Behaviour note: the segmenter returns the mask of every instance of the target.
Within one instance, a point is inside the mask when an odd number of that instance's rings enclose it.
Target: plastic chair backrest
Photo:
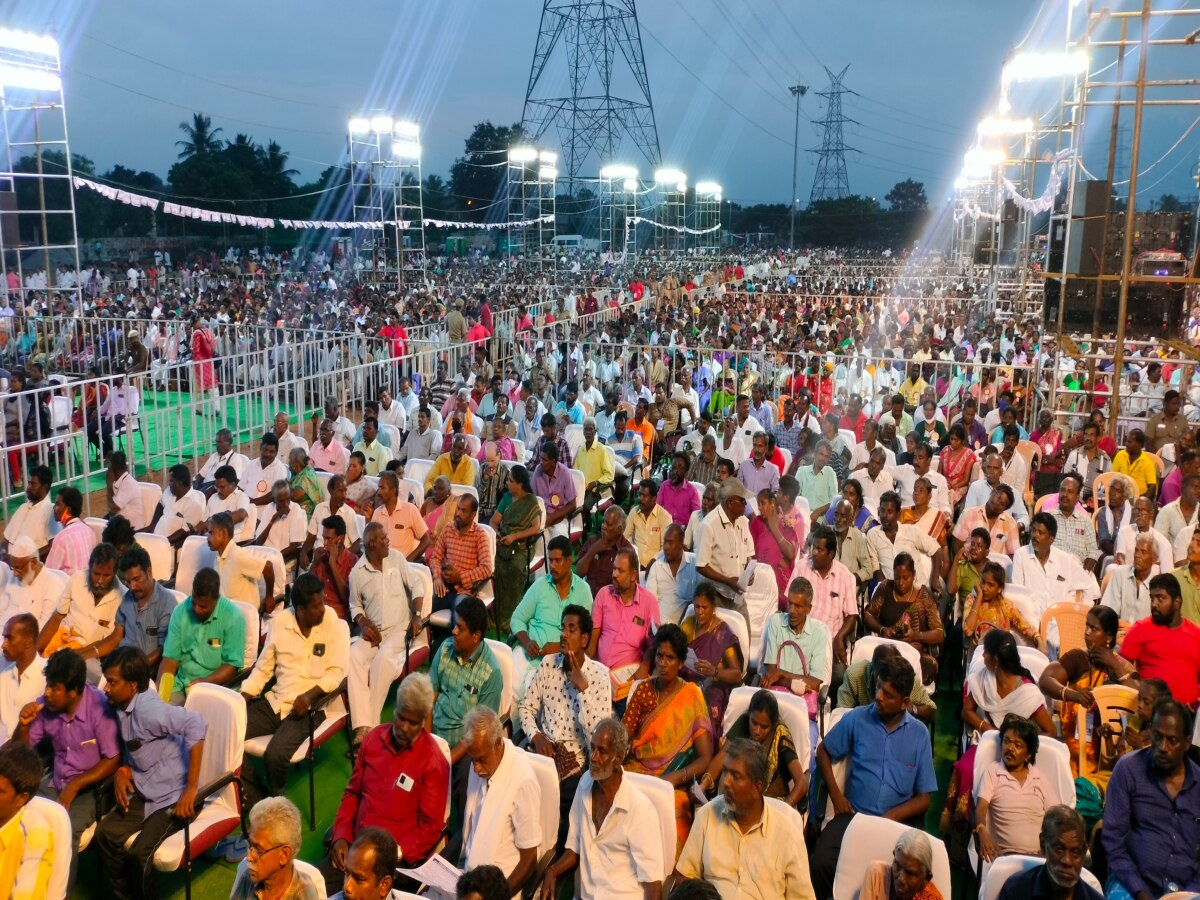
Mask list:
[[[504,716],[509,715],[512,710],[512,702],[514,661],[512,648],[505,643],[488,638],[486,642],[496,658],[500,666],[502,678],[502,688],[499,715]]]
[[[243,668],[251,668],[257,660],[261,630],[260,611],[248,602],[231,600],[242,615],[245,625],[245,639]]]
[[[985,873],[979,892],[979,900],[996,900],[1006,882],[1012,877],[1044,863],[1044,858],[1017,854],[999,856],[991,863],[990,867]],[[1085,867],[1081,872],[1081,880],[1102,896],[1104,890],[1093,873]],[[1189,894],[1171,894],[1163,897],[1162,900],[1168,900],[1168,897],[1189,897],[1194,896]]]
[[[151,570],[154,577],[159,580],[166,580],[172,576],[174,567],[174,550],[166,537],[151,533],[138,533],[135,537],[135,543],[145,549],[150,558]]]
[[[572,460],[575,459],[583,445],[585,439],[582,425],[571,424],[566,427],[564,437],[571,455]]]
[[[1115,478],[1120,477],[1118,472],[1109,471],[1097,475],[1093,482],[1092,490],[1094,505],[1096,506],[1097,514],[1102,505],[1107,502],[1107,493],[1108,487]],[[1136,483],[1135,481],[1134,496],[1128,498],[1131,502],[1136,499],[1137,493]]]
[[[97,544],[102,541],[102,534],[107,525],[107,520],[100,517],[86,517],[84,520],[93,533]]]
[[[238,768],[242,762],[246,729],[246,704],[244,698],[236,691],[217,685],[201,683],[193,685],[188,692],[184,708],[202,715],[208,726],[203,749],[199,784],[207,784]],[[220,802],[232,811],[237,809],[237,793],[234,785],[230,784],[207,802]]]
[[[462,495],[468,494],[478,500],[478,490],[472,485],[465,485],[451,484],[451,495],[461,496]]]
[[[537,805],[541,812],[542,841],[538,849],[539,861],[553,851],[556,843],[559,823],[559,804],[551,799],[558,794],[560,781],[554,761],[548,757],[530,753],[524,755],[531,765],[537,780],[541,799],[546,797],[549,802],[539,802]]]
[[[857,640],[851,647],[851,661],[869,660],[873,654],[877,646],[884,645],[894,646],[905,660],[913,667],[914,674],[919,680],[921,676],[921,657],[919,651],[909,643],[881,637],[874,635],[867,635]]]
[[[858,900],[862,886],[864,870],[873,861],[891,861],[896,842],[910,826],[884,818],[860,813],[854,816],[845,832],[835,874],[833,896],[841,900]],[[951,871],[945,845],[942,841],[930,840],[933,853],[933,882],[944,897],[952,897]]]
[[[333,473],[317,471],[316,477],[320,486],[322,500],[329,501],[329,495],[328,486],[329,482],[333,476]]]
[[[810,721],[806,704],[802,698],[786,692],[776,691],[772,693],[779,707],[781,719],[791,734],[797,751],[797,755],[806,769],[812,752]],[[749,709],[750,702],[757,693],[767,689],[749,686],[740,686],[731,691],[723,723],[723,738],[727,736],[735,720]]]
[[[397,458],[397,454],[401,447],[401,437],[399,429],[395,426],[390,424],[380,423],[379,430],[388,436],[389,449],[393,458]]]
[[[663,864],[663,877],[664,883],[674,868],[676,860],[676,832],[674,806],[674,792],[670,784],[661,778],[642,773],[626,771],[623,776],[649,800],[657,815],[660,835],[662,840]]]
[[[175,584],[178,589],[190,595],[195,575],[203,568],[216,568],[217,554],[209,548],[206,536],[192,535],[185,539],[179,552],[175,575]]]
[[[1020,613],[1030,627],[1039,630],[1043,618],[1040,607],[1036,597],[1031,589],[1025,586],[1007,582],[1004,588],[1003,595]]]
[[[405,465],[404,470],[406,479],[411,479],[422,485],[422,497],[424,493],[424,484],[426,477],[433,465],[433,461],[431,460],[409,458]]]
[[[1092,689],[1100,727],[1112,727],[1123,733],[1127,720],[1136,714],[1138,703],[1138,692],[1135,688],[1118,684],[1103,684]],[[1079,772],[1087,772],[1086,766],[1085,716],[1080,714],[1077,718],[1077,737],[1079,745]]]
[[[1093,608],[1092,604],[1064,601],[1051,605],[1045,612],[1041,619],[1040,634],[1043,642],[1045,642],[1048,629],[1052,622],[1058,623],[1060,657],[1071,650],[1085,647],[1084,637],[1087,612]]]
[[[288,583],[286,565],[281,551],[276,548],[256,545],[250,545],[242,548],[265,563],[270,562],[274,573],[274,590],[276,598],[283,596]],[[260,594],[265,588],[265,583],[260,583]]]

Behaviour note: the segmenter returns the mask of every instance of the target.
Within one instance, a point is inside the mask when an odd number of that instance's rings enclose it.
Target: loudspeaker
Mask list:
[[[1100,262],[1104,249],[1102,244],[1104,237],[1104,218],[1090,219],[1073,219],[1066,252],[1066,271],[1067,275],[1096,276],[1100,271]]]

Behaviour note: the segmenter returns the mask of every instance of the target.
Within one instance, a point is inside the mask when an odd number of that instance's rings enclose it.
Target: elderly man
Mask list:
[[[1016,520],[1010,511],[1014,501],[1014,493],[1007,484],[1001,483],[994,486],[984,506],[969,507],[963,511],[953,529],[953,537],[960,542],[965,542],[976,529],[981,528],[989,533],[990,546],[997,552],[1012,555],[1020,548],[1020,533]]]
[[[1079,503],[1083,482],[1081,475],[1069,472],[1062,476],[1058,493],[1058,505],[1046,510],[1057,522],[1057,535],[1055,539],[1055,546],[1075,556],[1087,571],[1091,571],[1095,565],[1098,552],[1095,530],[1091,518]]]
[[[323,895],[318,884],[311,882],[309,875],[294,866],[301,844],[302,828],[299,809],[285,797],[270,797],[259,801],[249,810],[248,853],[238,866],[229,900],[261,900],[268,897],[283,900],[316,900]]]
[[[37,620],[40,630],[48,621],[64,591],[64,586],[56,574],[43,565],[38,557],[38,551],[32,538],[21,536],[8,547],[8,566],[11,573],[6,586],[0,594],[0,623],[20,613],[32,613]]]
[[[216,450],[210,455],[199,469],[193,481],[193,487],[210,495],[217,471],[224,466],[232,466],[236,474],[233,480],[237,482],[249,461],[246,456],[236,451],[234,447],[232,432],[227,428],[221,428],[215,436]]]
[[[1158,548],[1153,536],[1148,534],[1139,534],[1127,564],[1110,567],[1107,577],[1108,583],[1105,588],[1100,603],[1116,611],[1120,620],[1131,623],[1148,617],[1151,611],[1149,584],[1152,578],[1159,574]]]
[[[613,582],[597,594],[592,609],[594,628],[588,647],[588,656],[600,660],[612,673],[617,700],[623,699],[634,680],[646,677],[650,670],[653,633],[661,623],[658,602],[647,589],[639,584],[637,560],[632,547],[618,551],[613,570]]]
[[[307,534],[308,524],[303,508],[292,500],[290,487],[286,479],[275,482],[272,488],[273,502],[262,510],[258,518],[257,533],[253,543],[258,546],[271,547],[281,552],[289,579],[294,575],[297,562]]]
[[[458,434],[453,437],[449,453],[440,454],[427,474],[424,484],[424,490],[428,493],[437,477],[446,476],[452,484],[473,486],[475,477],[476,465],[466,452],[467,440],[465,434]]]
[[[468,712],[462,723],[463,747],[471,766],[464,814],[462,868],[468,869],[487,864],[494,864],[505,874],[511,894],[517,894],[534,871],[537,861],[537,851],[543,840],[540,808],[542,801],[539,783],[526,756],[507,739],[498,715],[492,708],[480,705]]]
[[[1088,851],[1087,827],[1079,813],[1071,807],[1057,805],[1045,810],[1040,831],[1040,844],[1045,862],[1019,872],[1009,877],[1000,890],[996,900],[1028,900],[1032,898],[1062,897],[1071,900],[1103,900],[1103,896],[1080,877]]]
[[[599,534],[591,539],[583,546],[576,565],[576,572],[586,579],[593,596],[606,586],[612,583],[612,571],[617,550],[634,546],[625,535],[627,520],[624,510],[614,504],[605,511]]]
[[[272,432],[278,440],[278,457],[286,460],[294,449],[299,447],[295,436],[290,430],[290,419],[288,413],[280,411],[275,414],[272,425]]]
[[[1175,552],[1167,538],[1153,527],[1157,510],[1154,501],[1147,497],[1139,497],[1133,504],[1132,526],[1120,529],[1113,547],[1113,559],[1119,564],[1127,562],[1132,556],[1135,539],[1141,535],[1150,535],[1155,541],[1158,548],[1158,558],[1170,560]]]
[[[558,841],[560,847],[567,836],[568,814],[583,772],[587,766],[589,736],[602,719],[612,714],[612,685],[609,668],[586,654],[593,631],[592,615],[582,606],[568,605],[562,613],[560,638],[556,652],[545,654],[533,672],[519,707],[521,730],[529,737],[532,751],[556,760],[560,782],[560,823]]]
[[[766,797],[768,762],[766,751],[755,741],[735,738],[726,745],[721,781],[721,796],[699,809],[675,867],[675,877],[703,879],[716,887],[722,900],[782,898],[789,900],[814,900],[832,893],[815,894],[811,879],[801,817],[780,799]]]
[[[647,797],[624,778],[622,764],[629,750],[629,737],[622,722],[611,717],[600,720],[591,731],[591,748],[586,772],[581,776],[567,816],[569,827],[565,850],[548,868],[544,876],[540,896],[541,900],[555,900],[558,879],[579,867],[579,896],[591,898],[603,897],[615,900],[659,900],[662,896],[662,877],[663,863],[661,842],[646,838],[643,826],[654,819],[655,813]]]
[[[433,687],[425,673],[407,674],[397,689],[393,721],[372,728],[359,747],[350,779],[336,812],[328,855],[319,866],[331,893],[342,885],[343,874],[349,876],[348,855],[354,841],[367,828],[382,828],[398,844],[401,861],[412,866],[427,858],[441,837],[449,788],[449,763],[425,726],[433,705]]]
[[[73,575],[55,610],[41,630],[38,640],[38,651],[46,657],[61,647],[73,647],[87,661],[90,683],[98,684],[101,676],[100,648],[113,633],[115,618],[121,602],[120,585],[116,578],[117,554],[112,544],[97,544],[89,557],[88,568]]]
[[[319,424],[318,439],[308,449],[307,454],[313,465],[318,471],[328,472],[337,475],[345,475],[349,462],[349,453],[344,445],[339,441],[335,439],[335,431],[334,424],[331,420],[325,419]]]
[[[1104,896],[1124,900],[1160,897],[1173,892],[1200,893],[1200,868],[1194,851],[1200,840],[1200,768],[1188,757],[1192,745],[1193,717],[1184,700],[1166,698],[1155,704],[1150,723],[1150,746],[1124,754],[1115,765],[1105,793],[1102,841],[1108,857],[1109,877]]]
[[[979,462],[984,477],[973,482],[969,488],[963,504],[964,509],[985,505],[998,485],[1003,483],[1004,465],[1003,458],[991,447],[990,452],[986,451]],[[1013,502],[1009,511],[1021,527],[1028,526],[1031,519],[1024,502],[1022,491],[1009,487],[1013,494]]]
[[[878,510],[881,503],[881,499],[885,494],[894,492],[895,483],[891,474],[885,467],[886,461],[886,453],[882,447],[877,447],[870,453],[865,469],[857,473],[856,477],[860,485],[863,501],[870,508]]]
[[[549,537],[568,536],[571,518],[579,506],[575,485],[568,466],[560,462],[560,451],[556,443],[548,440],[540,444],[540,462],[532,476],[532,488],[535,495],[543,500],[546,511],[545,529]]]
[[[206,568],[199,571],[194,578],[190,596],[172,610],[157,675],[160,695],[173,705],[183,705],[189,688],[198,682],[229,686],[245,664],[246,634],[246,620],[233,601],[221,596],[219,575],[215,570]]]
[[[210,519],[219,513],[227,513],[231,518],[235,531],[235,539],[238,544],[247,544],[253,541],[258,521],[258,509],[250,501],[250,497],[240,488],[236,471],[232,466],[222,466],[216,472],[213,483],[213,491],[206,504],[206,519]],[[208,524],[205,520],[195,526],[198,533],[207,533]]]
[[[709,433],[701,436],[699,449],[687,472],[687,480],[707,484],[715,480],[716,476],[716,469],[720,458],[717,452],[717,443],[715,433]]]
[[[12,513],[3,530],[3,536],[0,540],[0,554],[11,553],[11,545],[21,537],[28,537],[33,543],[36,551],[43,559],[49,551],[53,508],[49,495],[53,477],[48,466],[38,465],[30,469],[25,492],[25,499]]]
[[[762,686],[771,689],[788,691],[798,696],[815,695],[829,681],[832,669],[832,635],[825,623],[811,616],[813,604],[813,586],[805,577],[797,577],[792,580],[787,589],[788,605],[786,611],[770,616],[767,621],[763,641],[766,670],[761,679]],[[815,718],[811,721],[813,746],[818,737]]]
[[[433,580],[433,610],[453,609],[458,597],[468,595],[476,595],[494,574],[494,558],[489,540],[482,526],[477,522],[478,502],[472,494],[466,494],[460,497],[454,512],[453,527],[443,529],[429,554],[428,561]]]
[[[645,578],[646,588],[658,599],[661,621],[675,623],[681,622],[691,596],[695,593],[699,578],[696,568],[696,557],[694,553],[684,550],[684,530],[679,524],[671,524],[665,531],[662,551],[650,563]]]
[[[100,854],[105,894],[119,900],[155,896],[151,858],[163,838],[177,830],[195,814],[207,724],[199,713],[166,705],[149,687],[150,671],[143,654],[136,647],[119,647],[103,661],[104,692],[116,715],[122,747],[122,763],[115,772],[113,790],[117,806],[99,821],[94,842]]]
[[[273,501],[272,485],[281,480],[286,481],[289,476],[287,467],[278,457],[278,440],[272,432],[266,432],[261,439],[259,456],[248,462],[240,478],[240,484],[254,506],[266,506]]]
[[[795,476],[802,496],[808,501],[811,512],[810,520],[814,525],[823,518],[832,503],[839,497],[836,473],[830,463],[833,451],[828,441],[821,440],[814,451],[812,464],[798,467]]]
[[[171,467],[168,482],[168,489],[156,507],[145,530],[167,538],[173,547],[179,548],[187,536],[194,533],[206,516],[206,499],[201,492],[191,487],[190,473],[187,467],[181,464]]]
[[[856,583],[860,587],[868,582],[879,568],[879,562],[874,550],[864,533],[853,524],[856,516],[855,506],[849,501],[842,499],[836,502],[834,513],[834,530],[837,540],[837,559],[854,575]]]
[[[406,671],[413,641],[419,639],[418,646],[423,646],[421,613],[427,601],[422,580],[400,552],[389,547],[382,525],[374,521],[367,526],[364,538],[364,554],[349,574],[349,604],[351,621],[358,627],[360,635],[350,645],[348,680],[351,723],[354,729],[351,744],[355,749],[379,720],[389,687],[400,672]]]
[[[911,464],[899,466],[895,473],[895,484],[905,505],[911,505],[913,500],[912,492],[915,482],[920,478],[927,478],[933,487],[933,494],[930,502],[931,506],[941,511],[948,517],[952,517],[953,510],[949,499],[948,484],[944,475],[932,468],[933,448],[928,444],[923,442],[918,444]]]
[[[753,498],[739,479],[730,478],[722,482],[718,491],[719,505],[705,517],[702,537],[696,559],[697,573],[715,584],[724,606],[737,610],[750,622],[744,596],[751,577],[754,557],[754,544],[745,515],[746,502]]]
[[[932,794],[937,788],[928,729],[907,710],[916,674],[904,658],[880,661],[874,668],[875,704],[851,709],[825,735],[817,750],[817,763],[835,812],[833,820],[826,822],[813,850],[812,873],[817,897],[831,897],[833,880],[844,834],[855,812],[873,815],[916,826],[923,822]],[[849,758],[850,778],[844,792],[833,772],[833,762]]]
[[[349,655],[349,632],[347,624],[324,606],[322,582],[314,576],[304,572],[297,578],[291,594],[291,607],[281,610],[268,629],[266,643],[253,669],[242,685],[241,692],[247,703],[246,740],[270,734],[270,740],[263,757],[266,780],[265,788],[256,776],[249,756],[242,760],[242,795],[255,801],[267,795],[281,795],[286,785],[287,770],[293,753],[308,736],[310,714],[318,725],[326,717],[323,709],[311,714],[312,706],[340,688],[347,671]],[[273,688],[264,693],[267,684],[273,682]]]
[[[84,831],[95,823],[106,793],[106,783],[115,773],[120,763],[120,749],[115,715],[98,689],[86,684],[86,666],[75,651],[63,649],[57,652],[45,664],[45,692],[21,708],[18,725],[12,739],[37,747],[45,740],[53,750],[53,771],[40,791],[56,800],[69,812],[74,848]],[[72,852],[66,894],[71,895],[76,876],[79,854]]]
[[[97,542],[92,529],[80,518],[83,507],[83,498],[79,490],[70,486],[59,488],[53,510],[54,521],[61,523],[61,527],[52,540],[49,552],[45,558],[46,567],[71,575],[87,568],[89,556]]]
[[[123,516],[134,530],[144,529],[150,517],[143,502],[142,487],[130,471],[130,465],[126,460],[124,450],[116,450],[108,458],[108,469],[104,476],[104,486],[108,495],[108,517]]]

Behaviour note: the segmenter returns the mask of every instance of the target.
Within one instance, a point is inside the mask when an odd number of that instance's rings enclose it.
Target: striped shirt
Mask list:
[[[437,695],[432,713],[433,731],[453,746],[458,743],[462,735],[462,724],[465,714],[481,703],[499,713],[502,697],[503,681],[499,665],[490,647],[483,640],[469,658],[461,659],[455,651],[453,638],[447,638],[434,656],[429,673],[433,688]]]
[[[494,568],[490,543],[481,526],[473,522],[465,532],[459,530],[456,526],[443,529],[433,547],[430,557],[430,568],[433,573],[440,575],[447,564],[453,567],[461,578],[459,590],[472,593],[475,584],[488,578],[493,574]]]
[[[86,571],[90,555],[97,542],[92,529],[80,519],[72,518],[52,540],[50,551],[45,563],[46,567],[64,572],[69,575],[79,571]]]

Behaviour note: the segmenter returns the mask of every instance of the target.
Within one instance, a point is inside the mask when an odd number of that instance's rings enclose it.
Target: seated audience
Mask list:
[[[426,523],[415,505],[401,497],[399,477],[393,472],[385,471],[379,476],[378,485],[379,505],[369,517],[369,521],[383,526],[390,546],[411,561],[418,561],[431,544],[433,539]]]
[[[1080,878],[1088,850],[1088,835],[1084,821],[1077,811],[1067,806],[1059,805],[1046,810],[1039,833],[1040,853],[1045,862],[1010,877],[1001,888],[996,900],[1026,900],[1038,897],[1069,897],[1073,900],[1103,900],[1101,895]]]
[[[864,622],[869,631],[884,638],[906,642],[916,649],[921,656],[921,681],[926,684],[934,682],[938,672],[938,661],[945,638],[945,633],[937,606],[927,587],[917,582],[915,575],[916,568],[912,558],[906,551],[896,555],[893,564],[893,579],[881,585],[863,613]]]
[[[662,551],[651,562],[645,576],[646,587],[659,603],[661,622],[680,622],[687,606],[686,598],[695,594],[699,578],[695,566],[695,554],[684,550],[685,531],[681,525],[672,523],[665,531]]]
[[[636,556],[633,548],[625,548],[617,552],[613,570],[613,582],[597,593],[591,609],[594,625],[587,654],[604,664],[611,672],[615,687],[614,700],[624,699],[632,683],[649,673],[652,657],[650,651],[651,638],[660,621],[657,601],[646,588],[639,584]],[[686,647],[680,660],[686,656]]]
[[[1179,582],[1172,573],[1156,575],[1150,582],[1150,617],[1133,623],[1120,646],[1120,656],[1136,665],[1139,679],[1159,678],[1168,684],[1173,698],[1191,709],[1200,699],[1198,680],[1200,673],[1200,627],[1181,616],[1182,599]]]
[[[239,479],[240,484],[254,506],[266,506],[273,501],[272,486],[279,481],[287,481],[288,471],[283,462],[278,459],[279,441],[274,433],[266,432],[261,439],[259,456],[249,461]]]
[[[330,896],[330,900],[386,900],[394,895],[392,889],[399,860],[396,841],[386,830],[368,826],[357,834],[346,853],[343,867],[342,890]],[[496,900],[508,900],[507,895],[502,893]]]
[[[453,609],[458,598],[469,595],[478,595],[494,574],[494,562],[490,541],[482,526],[477,522],[478,500],[469,493],[460,497],[454,513],[453,527],[444,528],[434,543],[428,556],[433,582],[432,610]]]
[[[54,522],[61,523],[61,527],[51,540],[50,549],[45,559],[46,567],[71,575],[87,569],[89,557],[97,541],[92,529],[80,518],[83,508],[83,498],[78,489],[71,487],[62,487],[58,491],[53,509]]]
[[[25,500],[10,514],[0,537],[0,554],[11,554],[11,547],[20,537],[27,537],[33,542],[36,553],[43,559],[49,551],[52,527],[53,505],[49,497],[53,476],[49,467],[42,465],[31,466],[25,489]]]
[[[292,501],[291,493],[287,480],[279,480],[272,486],[273,501],[260,511],[254,544],[279,550],[283,558],[289,579],[294,575],[298,559],[307,534],[308,524],[304,509]]]
[[[49,818],[28,804],[37,792],[42,775],[42,762],[35,751],[23,743],[11,741],[0,747],[0,789],[6,802],[0,809],[0,833],[3,837],[3,864],[0,868],[0,895],[11,900],[42,900],[46,898],[56,854],[71,854],[75,848],[59,846],[55,840],[55,831]]]
[[[787,725],[782,721],[778,702],[770,690],[764,689],[754,693],[747,710],[731,724],[722,747],[714,756],[709,768],[697,782],[707,795],[715,791],[724,767],[726,748],[729,742],[739,739],[749,739],[760,745],[767,754],[768,769],[766,775],[767,785],[764,796],[780,798],[794,808],[807,797],[809,785],[808,761],[799,759],[795,742]]]
[[[856,660],[847,667],[836,697],[836,706],[840,708],[850,708],[869,705],[874,702],[875,687],[874,672],[880,661],[902,657],[900,649],[895,644],[879,643],[874,649],[870,658]],[[909,699],[909,711],[921,721],[928,723],[935,719],[937,708],[924,685],[916,678]]]
[[[1031,720],[1009,713],[1003,720],[999,728],[1001,755],[984,770],[975,807],[975,831],[979,836],[981,857],[989,864],[999,856],[1009,854],[1037,855],[1040,848],[1036,836],[1040,830],[1043,817],[1049,808],[1058,805],[1060,798],[1055,784],[1036,765],[1039,737],[1038,727]]]
[[[702,582],[695,591],[692,603],[692,614],[679,623],[689,643],[689,662],[684,671],[684,677],[697,683],[703,692],[715,733],[720,733],[730,693],[743,682],[745,651],[730,626],[717,615],[719,596],[710,582]]]
[[[99,684],[101,672],[101,645],[110,650],[108,638],[113,634],[116,615],[121,602],[120,582],[116,578],[117,556],[115,548],[109,544],[102,543],[95,546],[90,555],[87,568],[72,575],[65,592],[38,637],[38,652],[47,657],[58,649],[65,647],[75,648],[87,662],[90,683]]]
[[[199,571],[193,580],[191,595],[172,610],[157,676],[158,689],[161,696],[173,705],[183,705],[189,687],[200,682],[226,686],[231,685],[241,669],[251,661],[245,659],[246,643],[246,619],[233,601],[221,595],[219,574],[214,570],[207,568]]]
[[[942,900],[942,894],[933,882],[932,848],[928,835],[915,829],[908,829],[901,834],[894,847],[891,862],[877,861],[869,863],[864,873],[863,886],[858,900]]]
[[[294,864],[301,847],[302,827],[299,809],[287,797],[269,797],[258,801],[248,812],[247,857],[238,864],[229,900],[259,900],[270,897],[286,898],[290,900],[317,900],[320,896],[319,885],[310,880],[309,875]]]
[[[258,521],[258,509],[250,502],[250,498],[239,486],[236,471],[232,466],[222,466],[217,471],[213,485],[213,491],[206,503],[206,519],[210,520],[219,513],[226,513],[230,515],[234,529],[234,540],[239,544],[246,544],[253,541]],[[208,533],[208,522],[200,522],[195,530],[202,533]]]
[[[576,572],[585,579],[594,597],[602,589],[612,584],[612,574],[618,552],[634,546],[625,534],[627,519],[625,512],[616,504],[605,510],[599,534],[586,542],[581,549],[575,568]]]
[[[658,505],[659,485],[655,479],[649,478],[642,481],[639,487],[638,503],[627,516],[624,532],[625,538],[631,542],[636,549],[643,568],[649,567],[655,556],[661,551],[666,528],[672,524],[672,517],[662,506]]]

